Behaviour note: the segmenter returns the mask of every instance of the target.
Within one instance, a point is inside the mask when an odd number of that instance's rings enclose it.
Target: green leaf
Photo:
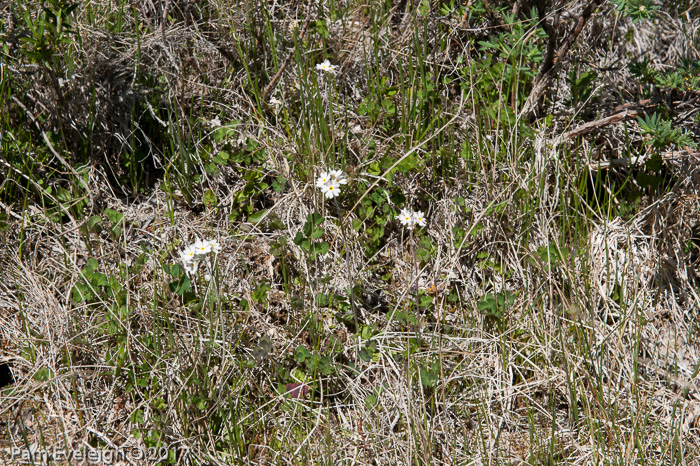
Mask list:
[[[227,164],[230,157],[230,155],[225,151],[221,151],[213,158],[213,162],[220,165],[225,165]]]
[[[191,281],[186,275],[182,275],[179,279],[174,281],[170,282],[169,287],[171,291],[175,293],[179,296],[181,296],[186,292],[191,290]]]
[[[164,399],[159,397],[154,399],[150,402],[150,404],[153,409],[160,410],[167,408],[167,403],[163,400]]]
[[[263,283],[253,292],[251,297],[253,301],[259,303],[263,303],[267,302],[267,293],[271,290],[271,286],[267,283]]]
[[[495,313],[497,307],[497,303],[495,299],[492,294],[489,294],[481,300],[477,305],[478,310],[483,311],[489,313]]]
[[[302,233],[303,232],[297,232],[297,233],[293,241],[296,245],[301,246],[306,240],[306,242],[308,246],[308,241]]]
[[[89,231],[90,230],[94,230],[95,226],[99,226],[99,225],[101,221],[101,217],[96,215],[89,218],[87,223]]]
[[[43,367],[36,371],[36,372],[33,377],[36,380],[42,382],[49,380],[53,378],[53,374],[51,370],[47,367]]]
[[[76,283],[72,289],[72,295],[73,301],[77,303],[81,303],[89,300],[92,298],[92,294],[88,286],[82,283]]]
[[[204,192],[202,199],[203,204],[207,207],[212,207],[216,206],[218,202],[215,194],[212,189],[208,189],[208,190]]]
[[[248,217],[248,222],[256,224],[260,222],[267,215],[268,211],[267,209],[263,209],[263,210],[258,211]]]
[[[273,212],[267,216],[267,217],[269,221],[268,226],[270,229],[277,230],[282,230],[286,229],[286,225],[282,222],[278,215]]]
[[[361,351],[360,349],[359,355],[360,359],[366,362],[368,362],[372,360],[372,356],[367,350],[363,349]]]
[[[111,224],[114,225],[121,221],[123,217],[123,214],[112,209],[107,209],[105,210],[105,214],[108,218]]]
[[[470,231],[470,235],[477,236],[480,232],[484,230],[484,225],[480,223],[477,223]]]
[[[287,183],[287,179],[281,176],[279,176],[273,181],[272,186],[273,191],[279,193],[283,192]]]
[[[550,245],[541,247],[537,249],[537,254],[544,262],[554,264],[565,259],[568,255],[568,250],[565,249],[559,250],[555,244],[550,244]]]
[[[137,410],[133,412],[130,418],[130,422],[134,424],[141,424],[144,422],[143,411],[144,410],[138,409]]]
[[[329,301],[329,296],[324,293],[318,293],[316,296],[316,304],[320,307],[328,307]]]
[[[230,136],[235,136],[236,134],[235,127],[241,123],[240,121],[236,120],[224,126],[218,128],[214,131],[212,135],[212,139],[216,142],[221,142],[226,138]]]
[[[663,167],[663,160],[659,153],[655,153],[645,162],[645,166],[648,171],[661,171]]]
[[[86,265],[83,270],[84,276],[85,274],[88,279],[92,275],[94,271],[98,269],[99,265],[96,259],[90,257],[87,261]]]
[[[368,395],[365,400],[365,406],[367,409],[371,409],[378,405],[378,401],[377,396],[373,395]]]
[[[332,360],[329,356],[322,356],[319,361],[320,370],[323,375],[327,376],[332,375],[335,371]]]
[[[317,213],[313,213],[308,216],[307,221],[309,221],[315,226],[317,226],[323,223],[324,219],[324,217]]]
[[[182,273],[182,269],[180,265],[179,264],[175,264],[166,272],[168,273],[175,278],[181,277]]]
[[[363,223],[361,219],[357,218],[353,218],[351,222],[351,226],[354,231],[359,232],[362,227]]]
[[[321,237],[323,235],[324,231],[322,228],[315,228],[312,232],[310,236],[311,239],[317,239]]]
[[[329,249],[329,247],[328,243],[324,242],[322,243],[318,243],[313,245],[310,252],[311,254],[312,259],[315,259],[319,254],[323,255],[327,253]]]
[[[91,279],[91,283],[93,287],[94,288],[102,286],[106,286],[108,284],[108,280],[106,275],[102,273],[94,273]]]
[[[420,377],[421,383],[424,387],[431,388],[435,387],[437,383],[438,377],[436,373],[431,370],[422,368],[420,371]]]
[[[295,352],[295,360],[300,363],[302,363],[307,360],[311,358],[311,354],[308,349],[303,346],[298,346]]]
[[[400,162],[396,168],[399,171],[405,173],[417,167],[419,163],[419,158],[414,155],[409,155]]]

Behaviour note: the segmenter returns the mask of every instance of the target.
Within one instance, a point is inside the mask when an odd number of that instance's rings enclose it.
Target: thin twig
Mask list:
[[[548,53],[541,67],[532,90],[526,101],[519,116],[529,118],[533,116],[536,110],[537,104],[543,94],[556,74],[559,65],[566,56],[595,9],[604,0],[591,0],[577,19],[575,24],[568,34],[563,43],[556,53],[549,60],[549,51],[550,47],[548,43]],[[550,37],[550,42],[556,39],[554,37]]]

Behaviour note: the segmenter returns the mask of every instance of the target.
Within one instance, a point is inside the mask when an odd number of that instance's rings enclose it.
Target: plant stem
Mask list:
[[[340,222],[340,226],[342,237],[343,235],[345,257],[347,266],[349,281],[350,279],[350,291],[349,291],[351,307],[355,326],[355,332],[359,332],[359,323],[356,308],[354,302],[354,292],[353,285],[354,281],[352,275],[352,268],[350,262],[350,257],[348,251],[348,241],[345,235],[343,224],[344,224],[343,220],[341,217],[340,207],[336,197],[334,201],[336,207],[338,218]]]
[[[420,300],[418,282],[419,281],[417,260],[415,248],[415,237],[412,228],[411,233],[411,251],[413,259],[414,271],[414,277],[412,283],[415,288],[416,304],[416,320],[415,329],[417,338],[418,348],[422,347],[421,346],[420,331],[419,323],[420,315]]]

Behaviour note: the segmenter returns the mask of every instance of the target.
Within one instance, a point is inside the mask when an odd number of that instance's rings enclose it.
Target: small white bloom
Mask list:
[[[331,181],[331,175],[327,172],[322,172],[316,182],[316,186],[319,188],[323,189],[327,184],[327,183]]]
[[[211,275],[208,273],[207,272],[204,276],[205,281],[207,281],[207,282],[211,280]]]
[[[283,104],[283,102],[275,97],[271,97],[269,101],[270,105],[277,108],[281,107]]]
[[[329,61],[330,60],[325,59],[322,63],[316,65],[316,69],[320,71],[328,72],[333,74],[337,73],[336,72],[337,65],[331,65]]]
[[[188,262],[184,263],[184,268],[186,272],[189,276],[196,274],[198,267],[198,262],[194,261],[192,262]]]
[[[639,11],[642,13],[643,13],[647,10],[646,9],[645,5],[640,5],[639,7]]]
[[[221,248],[220,244],[217,240],[213,239],[206,240],[206,241],[209,245],[210,249],[214,254],[218,254],[221,250]]]
[[[406,226],[408,229],[412,229],[414,225],[414,220],[412,212],[407,209],[402,209],[401,213],[396,217],[397,219],[401,221],[402,225]]]
[[[214,128],[219,127],[222,125],[220,118],[219,120],[219,116],[217,116],[208,123]]]
[[[336,197],[340,195],[339,183],[335,180],[331,180],[325,184],[321,189],[326,198],[330,199]]]
[[[211,250],[211,246],[207,241],[197,240],[194,244],[195,249],[197,254],[200,255],[204,255],[210,252]]]
[[[330,178],[335,180],[336,181],[340,184],[347,184],[348,181],[344,173],[340,170],[331,170],[329,173]]]
[[[424,227],[426,224],[424,213],[420,211],[413,212],[407,209],[402,209],[401,213],[396,217],[405,226],[409,229],[413,229],[417,225]]]
[[[191,262],[195,259],[196,251],[194,245],[188,245],[184,250],[180,252],[180,257],[183,263],[187,264]]]
[[[414,223],[422,227],[424,227],[426,224],[424,215],[422,211],[417,211],[413,213],[413,219]]]

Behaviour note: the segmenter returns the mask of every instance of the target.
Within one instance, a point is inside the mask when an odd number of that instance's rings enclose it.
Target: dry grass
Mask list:
[[[700,464],[700,348],[698,344],[700,175],[697,148],[669,143],[658,149],[636,121],[622,117],[575,129],[619,112],[624,103],[651,115],[649,104],[638,104],[650,86],[628,70],[629,57],[647,57],[657,73],[679,68],[681,59],[699,60],[697,5],[687,15],[669,7],[638,23],[614,12],[614,4],[602,1],[563,62],[530,123],[518,116],[539,68],[524,57],[511,95],[507,73],[478,67],[488,61],[478,43],[516,30],[499,8],[509,2],[469,2],[473,15],[430,13],[411,1],[384,8],[367,2],[278,3],[238,2],[81,2],[71,17],[74,29],[53,65],[37,63],[20,52],[27,27],[20,13],[40,15],[31,1],[2,5],[5,77],[2,86],[5,136],[0,157],[1,247],[0,254],[0,363],[11,366],[14,383],[0,389],[0,453],[12,465],[11,449],[115,449],[168,447],[174,464]],[[179,278],[168,273],[183,247],[201,237],[217,238],[222,244],[213,279],[193,278],[190,292],[175,293]],[[697,143],[697,91],[657,89],[650,100]],[[294,240],[314,211],[322,215],[327,253],[313,260]],[[321,166],[343,169],[351,177],[336,206],[313,187]],[[554,2],[542,16],[562,34],[574,26],[587,2]],[[597,71],[591,94],[573,103],[570,72]],[[410,233],[394,218],[402,207],[426,211],[429,225]],[[663,180],[647,188],[639,174],[658,175],[642,166],[657,151],[662,156]],[[547,37],[534,21],[517,43],[547,51]],[[358,111],[365,97],[380,96],[376,115]],[[314,66],[326,58],[339,67],[337,75],[319,74]],[[82,302],[74,290],[90,282],[92,298]],[[90,257],[106,280],[91,282]],[[520,20],[527,26],[523,12],[538,2],[519,1]],[[282,74],[264,101],[264,91],[283,64]],[[215,117],[232,129],[219,139]],[[353,318],[348,291],[353,287],[358,322]],[[213,162],[221,150],[232,156],[226,164]],[[403,157],[406,162],[390,175],[387,169]],[[253,223],[251,215],[264,209],[267,216]]]

